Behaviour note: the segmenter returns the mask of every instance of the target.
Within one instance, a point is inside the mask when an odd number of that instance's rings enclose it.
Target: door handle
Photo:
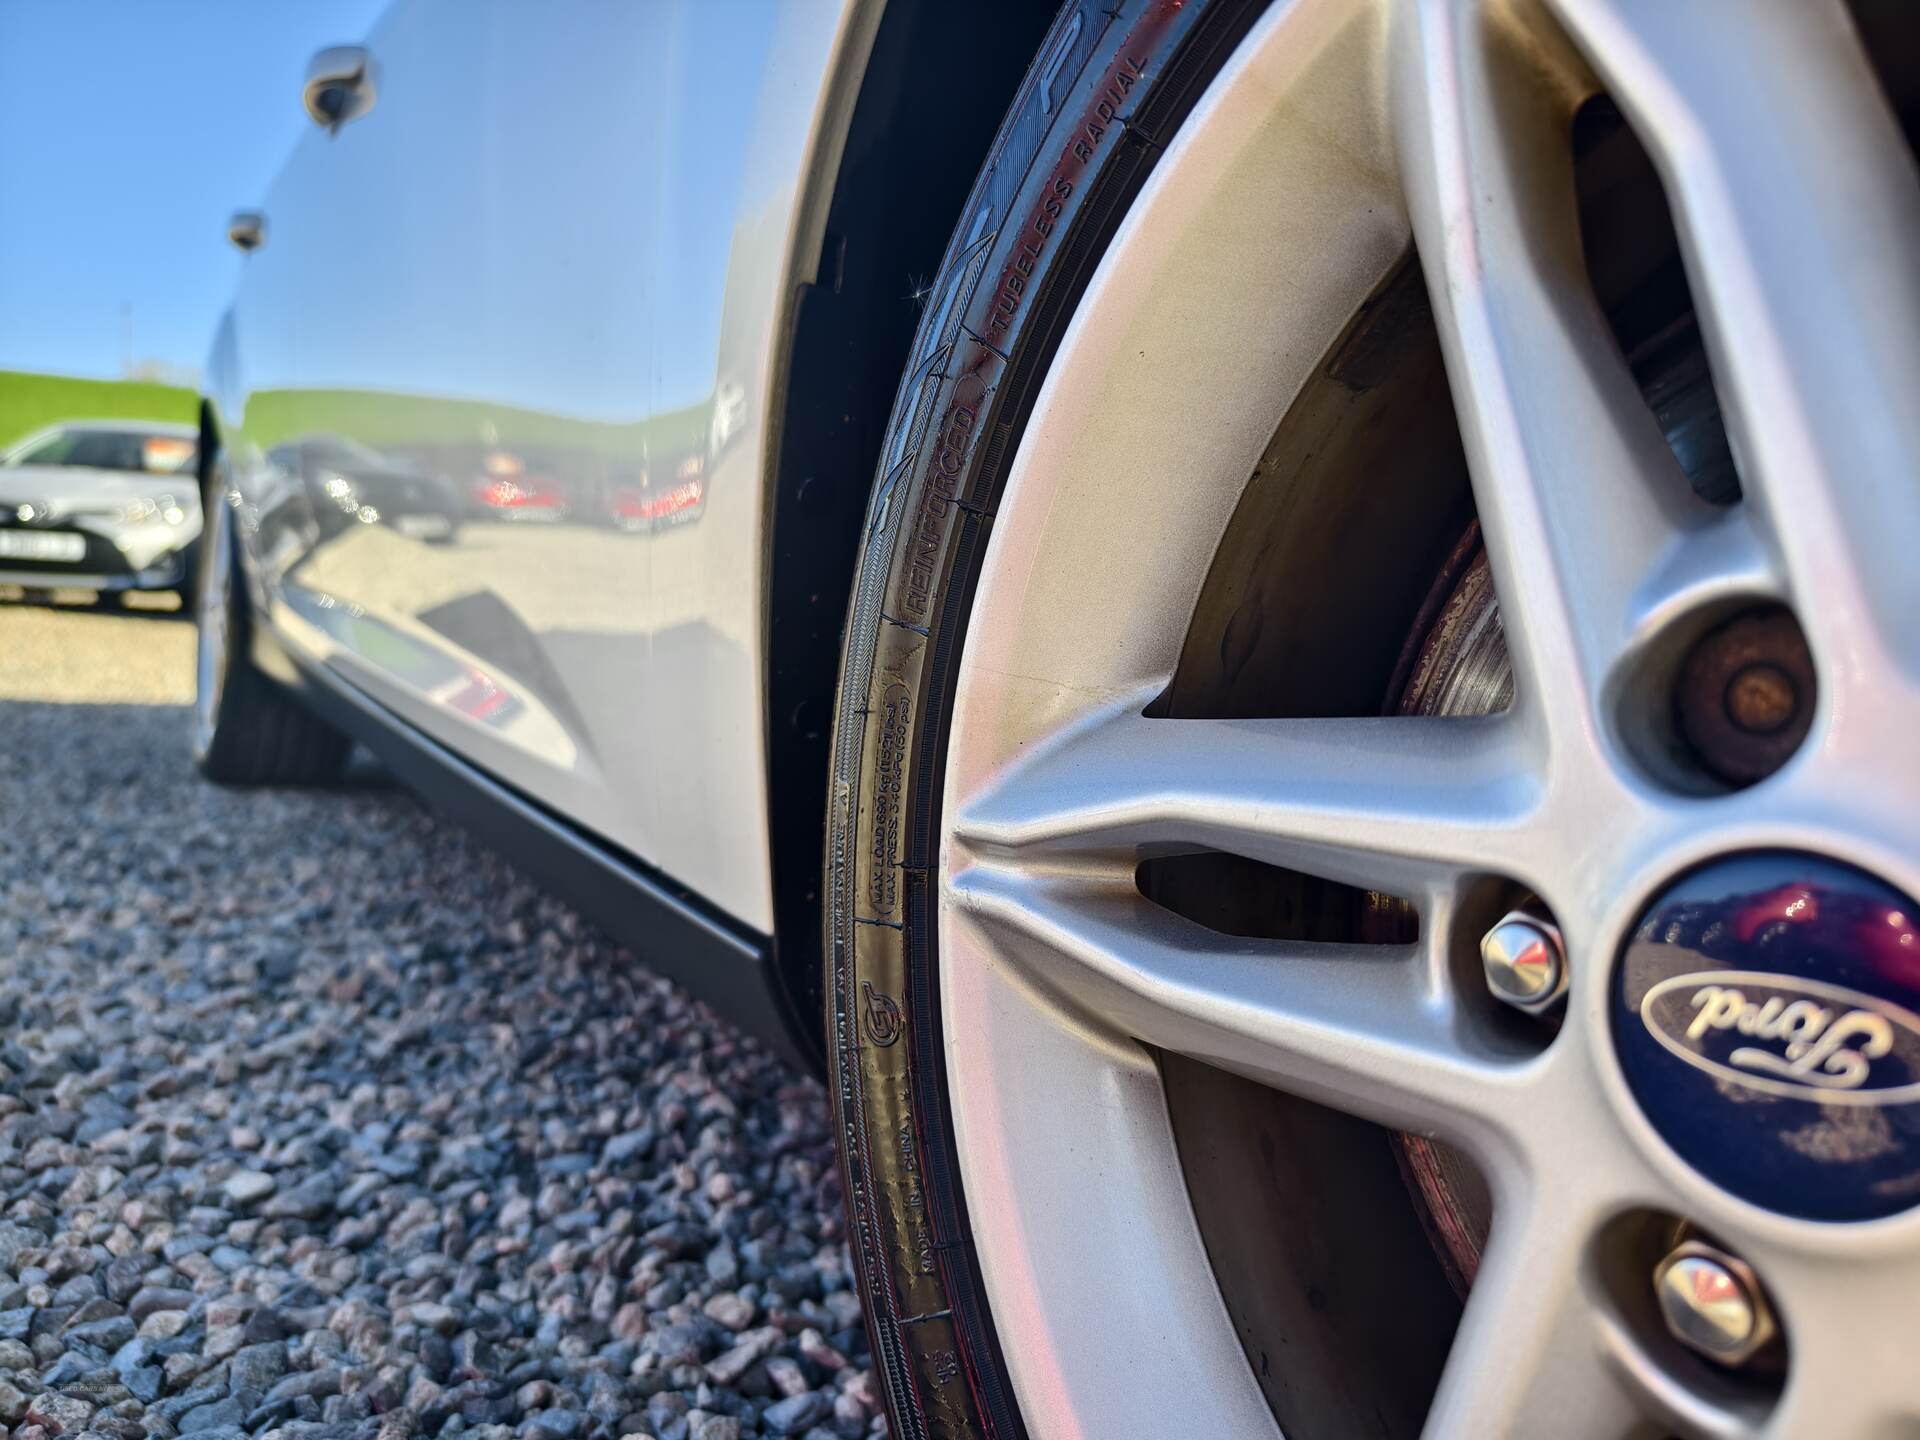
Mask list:
[[[370,53],[363,46],[336,46],[320,51],[310,63],[302,96],[304,107],[312,120],[330,133],[369,111],[377,98],[375,68]]]

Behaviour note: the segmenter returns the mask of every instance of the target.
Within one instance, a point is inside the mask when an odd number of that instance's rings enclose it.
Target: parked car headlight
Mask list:
[[[344,513],[352,515],[358,511],[360,503],[351,481],[343,475],[330,471],[319,471],[315,477],[321,491]]]
[[[116,519],[126,523],[143,523],[160,520],[171,526],[178,526],[185,523],[188,514],[171,493],[154,497],[142,497],[122,503],[114,512]]]

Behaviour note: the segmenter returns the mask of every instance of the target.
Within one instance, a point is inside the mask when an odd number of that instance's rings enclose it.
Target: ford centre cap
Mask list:
[[[1668,1143],[1700,1173],[1749,1201],[1788,1214],[1831,1221],[1871,1219],[1920,1205],[1920,906],[1861,870],[1811,855],[1772,851],[1720,860],[1688,874],[1655,899],[1635,928],[1619,966],[1612,1025],[1625,1076],[1644,1113]]]

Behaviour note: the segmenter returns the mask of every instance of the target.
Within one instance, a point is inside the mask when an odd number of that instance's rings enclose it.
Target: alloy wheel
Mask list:
[[[1809,855],[1920,894],[1920,767],[1908,735],[1920,710],[1920,572],[1907,557],[1920,533],[1920,414],[1906,401],[1920,375],[1920,195],[1911,154],[1842,6],[1721,7],[1587,0],[1551,4],[1301,0],[1271,10],[1178,134],[1089,286],[1023,436],[976,585],[947,752],[940,874],[940,982],[955,1136],[986,1291],[1022,1410],[1040,1433],[1068,1415],[1075,1433],[1265,1433],[1277,1426],[1194,1206],[1160,1056],[1183,1057],[1466,1155],[1487,1186],[1493,1218],[1425,1425],[1429,1434],[1867,1434],[1913,1424],[1920,1405],[1903,1358],[1920,1292],[1920,1215],[1907,1208],[1837,1225],[1724,1185],[1649,1112],[1614,1033],[1623,955],[1682,878],[1752,852]],[[1455,409],[1512,675],[1512,703],[1493,714],[1158,714],[1237,508],[1278,425],[1411,247],[1417,251]],[[1664,180],[1741,482],[1738,504],[1701,501],[1592,296],[1567,141],[1578,107],[1603,91],[1625,112]],[[1732,785],[1688,772],[1665,723],[1688,653],[1731,615],[1783,607],[1804,633],[1819,683],[1803,739],[1758,782]],[[1137,878],[1144,861],[1212,851],[1408,904],[1418,933],[1393,944],[1227,936],[1152,902]],[[1701,1233],[1752,1268],[1788,1340],[1783,1360],[1755,1378],[1666,1344],[1653,1279],[1668,1245]],[[1568,993],[1550,1028],[1489,1011],[1480,949],[1491,886],[1529,896],[1565,938]],[[1858,1106],[1904,1135],[1909,1110]]]

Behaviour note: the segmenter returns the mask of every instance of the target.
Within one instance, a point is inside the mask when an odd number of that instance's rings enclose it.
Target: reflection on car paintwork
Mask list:
[[[634,483],[616,487],[609,496],[606,520],[615,528],[628,533],[646,533],[663,526],[692,523],[705,511],[705,461],[698,455],[689,455],[681,461],[670,484],[658,489],[651,482],[650,472],[643,472]]]
[[[353,655],[377,661],[381,673],[400,680],[418,694],[474,722],[502,732],[529,731],[550,746],[564,731],[557,718],[536,700],[478,658],[448,643],[446,637],[389,623],[322,591],[291,589],[286,602],[292,612],[327,637],[351,666]]]
[[[756,694],[766,541],[756,468],[766,416],[767,339],[792,297],[787,274],[794,241],[812,222],[797,184],[838,30],[807,6],[690,4],[530,7],[493,0],[412,0],[390,6],[363,41],[387,75],[378,110],[336,135],[308,132],[266,195],[245,197],[272,217],[272,242],[247,255],[233,309],[215,340],[206,386],[252,523],[239,526],[246,570],[269,608],[318,590],[479,669],[554,720],[557,732],[476,722],[385,669],[391,650],[365,626],[298,659],[326,664],[442,743],[467,746],[504,782],[706,892],[749,925],[770,926],[765,875],[740,863],[760,791]],[[289,484],[266,452],[314,436],[339,436],[442,478],[453,494],[458,526],[437,544],[397,522],[381,499]],[[498,631],[463,622],[452,639],[429,616],[482,591],[502,602]],[[668,54],[675,74],[728,76],[728,84],[657,88],[634,80]],[[475,125],[476,99],[512,93],[526,125]],[[674,753],[639,739],[671,731]]]
[[[485,456],[472,490],[479,517],[507,520],[556,521],[567,517],[570,508],[560,490],[546,475],[529,472],[524,458],[506,451],[494,451]]]
[[[438,543],[450,543],[456,538],[461,514],[453,489],[443,478],[406,456],[386,454],[344,436],[317,433],[268,450],[267,461],[284,472],[297,476],[308,497],[319,540],[354,524],[384,524],[412,537]]]
[[[471,719],[488,722],[511,716],[519,703],[516,697],[492,676],[474,667],[468,667],[461,679],[438,687],[429,692],[434,699]]]
[[[739,436],[745,425],[747,414],[747,399],[744,387],[735,379],[723,379],[715,386],[708,432],[708,458],[715,458]]]

